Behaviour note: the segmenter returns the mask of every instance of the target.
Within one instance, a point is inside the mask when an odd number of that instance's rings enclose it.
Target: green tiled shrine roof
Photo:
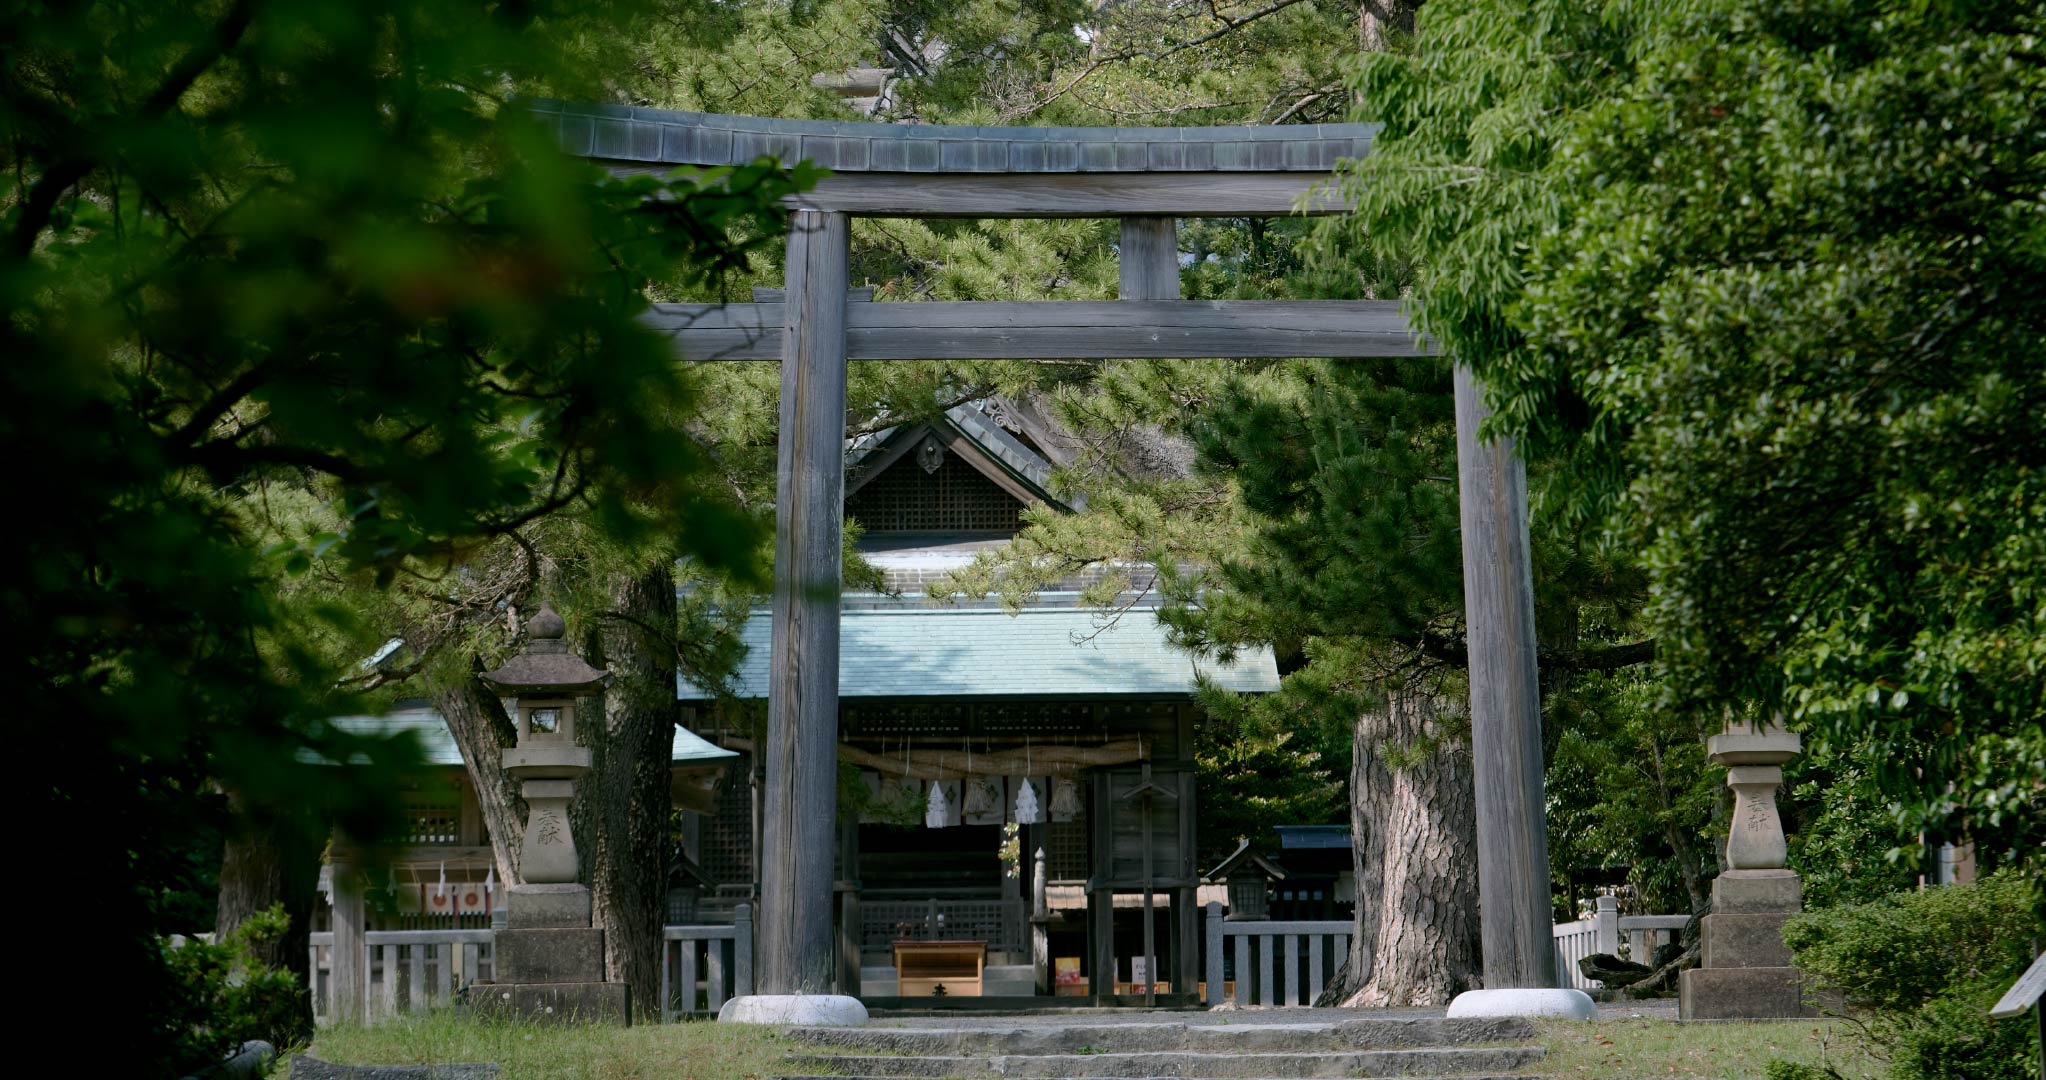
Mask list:
[[[1128,611],[1115,626],[1101,630],[1092,607],[1033,607],[1013,616],[1000,609],[920,608],[843,609],[841,616],[840,694],[842,698],[925,697],[1136,696],[1167,697],[1191,694],[1197,670],[1224,688],[1249,692],[1277,691],[1279,679],[1273,654],[1264,647],[1241,650],[1232,664],[1196,660],[1168,642],[1166,630],[1146,608]],[[756,612],[741,633],[749,651],[733,678],[740,697],[766,697],[769,662],[769,618]],[[678,697],[701,700],[709,695],[684,681]]]

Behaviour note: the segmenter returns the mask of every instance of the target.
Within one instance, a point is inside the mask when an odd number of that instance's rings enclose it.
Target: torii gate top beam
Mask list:
[[[540,100],[528,104],[555,133],[564,152],[605,163],[619,172],[661,171],[678,166],[732,166],[769,156],[791,164],[804,159],[833,170],[833,175],[796,202],[802,207],[868,216],[967,217],[1258,216],[1339,212],[1345,208],[1332,193],[1317,192],[1339,160],[1367,155],[1378,124],[1145,128],[916,125],[779,119]]]

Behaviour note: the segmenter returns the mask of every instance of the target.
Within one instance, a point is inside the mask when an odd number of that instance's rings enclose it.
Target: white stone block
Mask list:
[[[870,1014],[857,998],[841,995],[750,995],[733,998],[724,1003],[717,1018],[721,1022],[794,1026],[857,1026],[867,1022]]]
[[[1510,1017],[1591,1020],[1597,1016],[1596,1005],[1587,993],[1574,989],[1493,989],[1466,991],[1453,999],[1447,1011],[1448,1019]]]

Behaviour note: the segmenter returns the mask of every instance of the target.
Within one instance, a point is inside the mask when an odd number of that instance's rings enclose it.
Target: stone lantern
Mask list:
[[[545,603],[531,622],[528,645],[500,668],[483,674],[482,679],[514,699],[517,744],[501,752],[505,772],[520,783],[529,811],[521,846],[521,875],[527,884],[569,884],[575,882],[580,866],[567,814],[577,779],[590,767],[590,751],[576,743],[577,705],[601,691],[609,673],[594,668],[569,651],[563,637],[566,622]]]
[[[1210,881],[1226,880],[1229,903],[1228,921],[1269,920],[1269,895],[1271,882],[1286,879],[1286,872],[1262,856],[1252,852],[1247,838],[1231,856],[1206,875]]]
[[[1817,1015],[1803,999],[1801,979],[1780,936],[1783,924],[1801,909],[1801,881],[1786,865],[1788,848],[1775,796],[1783,780],[1782,766],[1801,751],[1801,737],[1778,726],[1737,724],[1708,739],[1708,759],[1727,768],[1727,784],[1735,794],[1725,853],[1727,869],[1713,881],[1711,913],[1701,919],[1701,965],[1680,975],[1680,1018],[1685,1019],[1744,1019],[1800,1017]]]
[[[530,622],[528,645],[499,668],[480,677],[511,699],[518,741],[501,753],[505,773],[519,782],[529,811],[520,845],[520,883],[508,887],[507,927],[494,936],[496,984],[479,984],[475,1000],[486,1010],[535,1019],[630,1022],[626,984],[604,982],[602,929],[593,927],[590,891],[578,881],[579,863],[568,811],[578,779],[590,766],[590,751],[576,742],[578,711],[604,688],[609,673],[590,666],[567,649],[564,620],[546,604]]]

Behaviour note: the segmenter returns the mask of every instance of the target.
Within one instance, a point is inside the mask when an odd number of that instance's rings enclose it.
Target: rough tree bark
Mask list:
[[[1392,777],[1379,753],[1379,740],[1385,726],[1375,714],[1360,715],[1353,726],[1353,755],[1350,781],[1353,870],[1358,898],[1372,897],[1372,903],[1358,902],[1354,907],[1351,948],[1344,968],[1332,978],[1314,1004],[1331,1008],[1359,992],[1370,979],[1377,940],[1378,898],[1383,891],[1385,826],[1391,819]]]
[[[214,933],[216,942],[235,930],[248,918],[281,903],[290,920],[286,933],[255,950],[253,959],[264,965],[294,973],[304,980],[308,977],[308,943],[317,887],[322,845],[314,822],[250,808],[238,795],[228,795],[232,820],[223,851]],[[310,997],[300,1000],[302,1033],[310,1034],[313,1022]]]
[[[593,765],[579,785],[575,811],[585,879],[591,886],[595,923],[605,931],[606,978],[628,984],[636,1013],[658,1016],[662,938],[669,867],[672,745],[677,718],[675,647],[676,599],[671,567],[663,563],[640,574],[615,576],[609,584],[609,609],[600,621],[595,661],[612,673],[605,693],[601,727],[582,727]]]
[[[1475,798],[1466,726],[1434,687],[1408,682],[1386,688],[1383,708],[1358,718],[1352,776],[1353,857],[1359,897],[1352,949],[1345,969],[1323,994],[1321,1003],[1372,1007],[1446,1004],[1457,992],[1477,986],[1480,965],[1477,907]]]
[[[518,842],[523,833],[526,807],[519,791],[519,784],[503,771],[501,751],[516,742],[516,729],[493,690],[473,674],[436,694],[434,699],[464,759],[467,774],[478,797],[478,803],[496,863],[497,877],[505,886],[521,883]]]

